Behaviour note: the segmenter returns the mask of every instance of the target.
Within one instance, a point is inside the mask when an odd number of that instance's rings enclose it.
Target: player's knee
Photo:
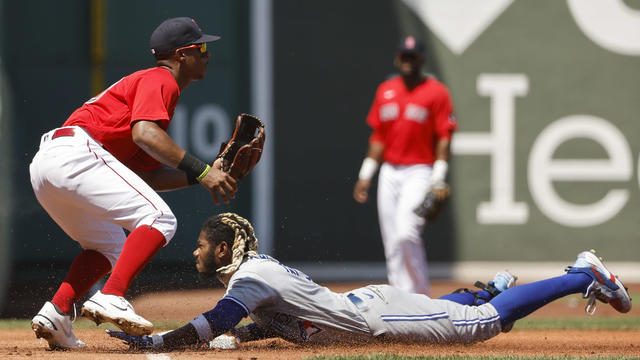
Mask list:
[[[172,239],[176,232],[177,228],[177,219],[173,213],[169,211],[164,211],[161,215],[157,216],[154,220],[150,225],[157,230],[162,233],[167,243]]]
[[[404,229],[397,232],[395,236],[396,236],[396,240],[400,247],[409,246],[415,246],[415,244],[422,244],[422,239],[420,235],[420,232],[414,229]]]

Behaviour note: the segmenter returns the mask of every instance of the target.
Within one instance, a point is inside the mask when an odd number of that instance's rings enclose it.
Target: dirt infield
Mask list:
[[[103,328],[75,329],[76,335],[87,343],[87,348],[80,351],[58,352],[46,351],[46,342],[40,343],[29,328],[14,330],[0,330],[0,358],[37,358],[73,360],[80,359],[200,359],[204,358],[219,359],[299,359],[320,355],[346,355],[388,353],[408,356],[431,355],[502,356],[531,355],[558,356],[562,355],[603,356],[640,356],[640,331],[604,330],[520,330],[516,327],[511,333],[502,334],[484,343],[464,346],[371,344],[365,347],[324,346],[320,347],[303,347],[280,340],[267,340],[242,345],[236,350],[192,350],[162,354],[138,353],[129,352],[126,345],[105,335]],[[138,313],[156,321],[187,321],[204,311],[209,310],[223,293],[220,289],[192,291],[170,292],[143,296],[133,302]],[[584,316],[584,302],[578,297],[569,297],[549,305],[532,315],[536,317],[553,317]],[[461,285],[439,283],[434,285],[433,296],[440,296]],[[596,317],[621,316],[607,306],[600,304]],[[344,291],[357,287],[362,284],[329,285],[334,291]],[[636,308],[631,311],[630,316],[639,316],[640,309]]]

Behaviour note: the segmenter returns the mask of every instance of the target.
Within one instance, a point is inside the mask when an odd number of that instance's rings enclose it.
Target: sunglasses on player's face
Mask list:
[[[416,61],[418,58],[418,54],[414,53],[400,53],[399,56],[400,61],[403,62],[416,62]]]
[[[205,54],[207,51],[207,44],[205,43],[201,43],[203,44],[195,44],[179,48],[175,50],[176,52],[181,50],[193,48],[199,48],[201,54]]]

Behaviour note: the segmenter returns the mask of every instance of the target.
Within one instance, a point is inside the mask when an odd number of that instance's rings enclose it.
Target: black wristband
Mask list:
[[[192,155],[185,151],[185,154],[177,168],[185,172],[187,176],[187,180],[190,185],[198,182],[197,178],[207,169],[207,164],[201,160]]]

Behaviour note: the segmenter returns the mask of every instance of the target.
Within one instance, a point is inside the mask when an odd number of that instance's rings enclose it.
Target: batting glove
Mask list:
[[[129,345],[131,349],[140,350],[155,349],[160,348],[163,344],[162,335],[143,336],[129,335],[122,331],[118,331],[106,330],[106,331],[109,336],[123,340],[123,342]]]

